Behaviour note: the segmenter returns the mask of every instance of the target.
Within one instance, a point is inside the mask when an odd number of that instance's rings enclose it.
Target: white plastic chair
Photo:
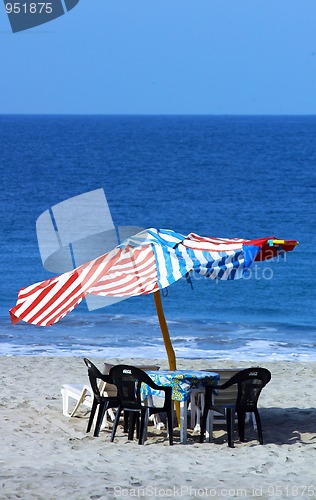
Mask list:
[[[90,386],[86,385],[78,384],[64,384],[61,390],[63,405],[63,415],[69,417],[73,417],[77,411],[80,405],[83,405],[91,409],[92,405],[92,397],[91,390]],[[76,401],[75,406],[71,412],[69,412],[69,399],[72,399]]]
[[[93,397],[92,390],[89,384],[64,384],[61,390],[63,405],[63,415],[69,417],[73,417],[76,413],[81,405],[83,405],[90,409],[92,408]],[[117,392],[115,386],[113,385],[102,382],[100,386],[100,391],[103,396],[115,396]],[[115,416],[112,409],[109,409],[106,413],[102,426],[103,428],[108,426],[107,417],[108,413],[113,422]],[[111,367],[115,365],[104,363],[103,373],[108,374]],[[69,411],[70,399],[77,401],[72,411]]]
[[[92,390],[89,384],[63,384],[61,389],[63,408],[63,415],[70,418],[75,415],[81,405],[82,405],[90,409],[92,408],[93,397]],[[102,382],[100,386],[100,391],[103,396],[115,396],[117,393],[116,386]],[[102,428],[108,427],[107,414],[113,422],[115,418],[114,411],[110,408],[106,413],[103,421]],[[139,365],[138,367],[144,370],[159,370],[160,367],[156,365]],[[115,365],[104,362],[102,374],[109,374],[110,369]],[[155,424],[158,429],[164,426],[159,419],[158,414],[155,418]],[[74,408],[70,411],[70,400],[74,400],[76,402]]]

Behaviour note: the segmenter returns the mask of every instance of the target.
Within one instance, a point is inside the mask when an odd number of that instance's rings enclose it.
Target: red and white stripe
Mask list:
[[[106,296],[131,296],[150,293],[158,289],[156,264],[153,250],[150,245],[148,247],[134,248],[127,246],[123,249],[117,248],[110,252],[69,272],[57,277],[29,286],[19,291],[17,305],[9,311],[13,321],[22,320],[35,325],[44,326],[51,325],[57,322],[76,307],[85,297],[89,293]]]
[[[202,237],[194,233],[190,233],[187,237],[183,242],[186,247],[194,250],[198,250],[210,252],[227,252],[230,250],[237,250],[241,249],[243,244],[249,241],[244,239],[236,238],[228,239],[230,238],[218,238]]]

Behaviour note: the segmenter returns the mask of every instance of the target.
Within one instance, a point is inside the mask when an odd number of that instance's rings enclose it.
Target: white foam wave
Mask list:
[[[233,349],[212,349],[204,350],[188,347],[179,347],[175,348],[175,353],[178,358],[194,359],[198,358],[209,359],[219,359],[256,362],[261,361],[316,361],[316,349],[312,350],[307,346],[306,348],[302,347],[293,350],[293,346],[289,347],[282,343],[258,341],[254,341]],[[0,355],[11,356],[31,355],[34,356],[76,356],[80,357],[89,356],[99,358],[144,358],[153,359],[166,357],[166,352],[163,345],[129,347],[119,346],[107,347],[87,345],[83,346],[74,346],[70,347],[53,345],[28,345],[22,346],[8,343],[0,345]]]

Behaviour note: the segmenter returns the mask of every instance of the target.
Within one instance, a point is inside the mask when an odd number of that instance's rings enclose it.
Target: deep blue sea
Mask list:
[[[172,229],[184,234],[194,232],[204,236],[254,238],[269,236],[300,240],[300,245],[283,260],[259,264],[244,280],[221,282],[205,279],[193,280],[193,291],[184,279],[171,286],[162,301],[177,357],[248,360],[316,360],[316,287],[315,283],[316,227],[316,116],[21,116],[0,116],[1,223],[0,355],[66,355],[107,357],[166,357],[152,296],[135,297],[105,308],[89,311],[84,303],[57,324],[50,327],[37,327],[21,322],[14,326],[10,324],[8,309],[14,306],[19,288],[54,276],[42,267],[35,226],[37,218],[50,207],[85,192],[103,188],[116,226],[132,225]]]

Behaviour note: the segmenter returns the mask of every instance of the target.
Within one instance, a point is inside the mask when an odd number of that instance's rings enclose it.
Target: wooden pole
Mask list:
[[[154,299],[158,317],[159,322],[166,350],[168,358],[169,366],[169,370],[176,370],[176,359],[174,350],[171,341],[168,328],[163,310],[160,292],[159,290],[154,293]]]
[[[168,328],[163,310],[160,292],[159,290],[154,293],[154,299],[158,318],[166,350],[168,358],[169,366],[169,370],[176,370],[176,358],[174,350],[171,341]],[[176,400],[175,406],[178,424],[178,427],[180,424],[180,402]]]

